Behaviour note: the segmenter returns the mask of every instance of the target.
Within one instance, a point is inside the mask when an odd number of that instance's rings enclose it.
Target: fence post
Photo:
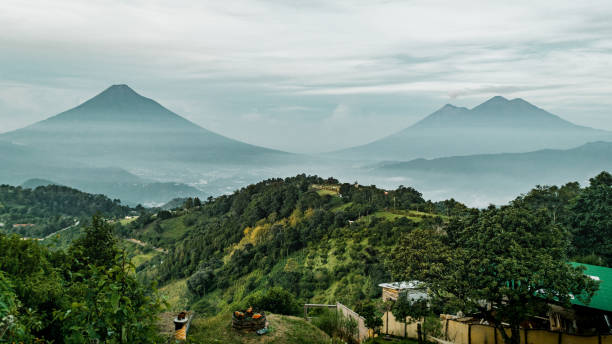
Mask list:
[[[524,336],[525,344],[528,344],[528,330],[526,327],[524,330]]]
[[[417,335],[418,343],[421,344],[423,343],[422,337],[421,324],[419,323],[417,323]]]
[[[308,320],[307,317],[307,307],[308,306],[304,305],[304,319],[307,320]]]
[[[472,323],[468,324],[468,344],[472,344],[471,337],[471,330],[472,324],[470,324]]]
[[[447,317],[445,327],[445,340],[448,340],[448,332],[449,320]]]
[[[494,327],[494,344],[498,344],[497,333],[497,329],[498,328]]]
[[[563,334],[560,330],[558,338],[558,344],[562,344],[562,336]]]

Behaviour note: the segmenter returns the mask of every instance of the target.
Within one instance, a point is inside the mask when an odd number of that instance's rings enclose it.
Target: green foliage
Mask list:
[[[365,326],[370,329],[374,330],[375,333],[380,333],[380,328],[382,327],[383,323],[382,317],[383,313],[381,310],[381,306],[369,301],[358,303],[355,308],[355,312],[365,319]]]
[[[144,287],[137,281],[133,272],[133,266],[127,259],[126,254],[119,254],[112,260],[110,267],[90,265],[84,271],[71,274],[67,291],[72,301],[67,310],[61,309],[54,312],[55,316],[61,323],[63,336],[66,343],[81,343],[93,340],[97,340],[107,343],[153,343],[157,338],[157,330],[155,323],[158,314],[161,310],[161,301],[151,289]]]
[[[114,259],[118,252],[117,244],[113,234],[114,228],[99,215],[93,215],[91,224],[84,229],[84,235],[75,240],[70,249],[72,256],[77,258],[80,264],[85,266],[91,264],[98,266],[109,266],[114,263]]]
[[[358,323],[351,317],[345,317],[340,311],[324,309],[320,314],[312,319],[312,323],[326,333],[333,339],[340,339],[345,342],[350,343],[355,343],[355,337],[358,332]]]
[[[22,240],[16,236],[0,235],[0,338],[12,341],[32,342],[38,339],[45,341],[60,343],[80,343],[99,340],[109,343],[151,343],[156,341],[156,331],[155,318],[161,309],[162,303],[153,287],[138,282],[132,265],[127,258],[126,253],[118,254],[111,226],[99,217],[95,217],[83,236],[74,242],[67,254],[61,251],[52,252],[34,240]]]
[[[491,207],[482,211],[475,210],[468,216],[455,219],[441,232],[434,230],[416,230],[403,237],[391,255],[389,265],[397,279],[415,279],[426,282],[436,297],[460,302],[464,311],[477,313],[500,329],[502,322],[510,323],[512,335],[501,332],[507,343],[517,343],[519,324],[529,316],[545,309],[549,302],[561,302],[569,305],[569,295],[579,295],[587,302],[597,288],[596,282],[584,275],[580,269],[571,267],[567,262],[567,253],[569,246],[569,234],[555,223],[549,213],[543,209],[533,211],[518,199],[512,205],[499,208]],[[483,305],[479,300],[484,300],[493,305],[493,311]]]
[[[208,267],[203,270],[201,270],[192,275],[187,281],[187,285],[190,291],[195,294],[199,296],[205,295],[207,291],[212,289],[215,284],[215,278],[213,268]]]
[[[300,305],[295,298],[294,295],[280,287],[275,287],[265,291],[260,291],[251,295],[242,302],[245,307],[250,306],[257,310],[263,310],[277,314],[294,315],[299,315],[301,309]]]
[[[590,180],[590,184],[571,205],[569,208],[571,214],[567,222],[573,234],[575,250],[578,255],[596,255],[600,256],[606,265],[612,267],[612,215],[612,175],[606,172],[603,172]]]
[[[410,299],[407,294],[404,292],[399,295],[397,302],[396,300],[391,310],[395,318],[402,322],[406,324],[415,322],[428,315],[432,313],[431,312],[428,307],[428,303],[426,299]]]
[[[74,224],[74,218],[87,218],[98,212],[102,212],[110,217],[122,217],[127,215],[132,209],[121,205],[119,200],[112,200],[102,195],[94,195],[82,192],[68,187],[55,185],[41,186],[33,189],[4,185],[0,185],[0,222],[5,224],[0,230],[15,232],[28,237],[41,237]],[[34,226],[13,227],[14,224],[33,224]]]

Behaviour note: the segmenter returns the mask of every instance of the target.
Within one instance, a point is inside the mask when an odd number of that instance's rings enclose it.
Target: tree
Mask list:
[[[426,299],[411,299],[405,291],[399,294],[398,298],[393,305],[391,311],[396,319],[404,324],[404,338],[406,335],[407,330],[406,328],[408,323],[413,323],[430,314]]]
[[[383,325],[382,314],[376,304],[372,302],[366,302],[362,303],[358,303],[354,310],[365,319],[365,326],[370,329],[372,329],[375,333],[379,333],[382,325]]]
[[[203,296],[215,287],[215,278],[213,269],[207,266],[206,268],[197,272],[190,277],[187,281],[187,285],[189,290],[193,293],[199,296]]]
[[[547,309],[550,303],[558,303],[569,306],[570,296],[574,295],[587,304],[597,288],[597,283],[583,273],[583,269],[571,267],[568,263],[569,234],[553,222],[549,213],[543,209],[535,211],[518,201],[511,205],[498,208],[492,206],[482,211],[472,210],[470,215],[454,220],[442,231],[418,229],[403,237],[391,254],[390,267],[396,278],[407,280],[419,280],[426,283],[435,297],[459,303],[465,312],[476,312],[499,330],[506,343],[519,343],[519,325],[524,320]],[[507,334],[502,323],[508,323],[512,333]]]
[[[105,266],[111,264],[116,256],[119,252],[116,246],[116,241],[113,234],[113,227],[99,215],[93,215],[91,224],[84,229],[84,234],[76,240],[70,248],[72,257],[78,257],[78,262],[84,265],[91,264],[98,266]]]
[[[81,343],[97,341],[107,343],[153,343],[158,341],[157,314],[162,310],[163,302],[157,293],[153,289],[138,282],[134,273],[134,267],[125,253],[115,256],[110,267],[90,265],[82,272],[71,274],[66,292],[72,301],[67,310],[61,309],[54,312],[55,318],[60,321],[65,343]]]
[[[190,197],[185,200],[184,207],[185,209],[189,209],[193,208],[194,204],[193,201],[194,200]]]
[[[200,207],[202,204],[201,200],[197,197],[196,196],[193,200],[193,206],[196,207]]]
[[[606,266],[612,266],[612,216],[609,215],[612,213],[612,175],[607,172],[603,172],[594,178],[590,179],[590,186],[585,188],[581,194],[570,207],[570,217],[568,221],[568,225],[571,229],[574,236],[574,244],[577,255],[586,256],[592,254],[602,257]]]

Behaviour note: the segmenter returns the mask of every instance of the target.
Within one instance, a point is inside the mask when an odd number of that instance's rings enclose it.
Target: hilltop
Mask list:
[[[335,157],[356,160],[387,160],[404,161],[419,158],[436,158],[448,156],[500,153],[524,152],[544,149],[565,149],[600,140],[612,140],[612,133],[591,128],[576,125],[527,102],[520,98],[509,100],[500,96],[496,96],[473,108],[458,107],[448,104],[411,126],[396,133],[371,143],[331,153]]]

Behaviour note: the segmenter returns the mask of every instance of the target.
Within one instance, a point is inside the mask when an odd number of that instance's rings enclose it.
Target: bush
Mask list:
[[[293,294],[280,287],[274,287],[264,292],[258,292],[247,297],[242,303],[244,308],[251,306],[257,310],[264,310],[272,313],[288,315],[299,315],[300,311],[300,307]]]
[[[187,280],[187,286],[190,291],[198,296],[202,296],[214,289],[215,283],[215,278],[213,270],[208,267],[195,273]]]
[[[343,316],[340,312],[325,309],[320,316],[313,318],[312,323],[334,339],[340,338],[348,343],[355,343],[354,337],[358,334],[358,323],[352,318]]]

